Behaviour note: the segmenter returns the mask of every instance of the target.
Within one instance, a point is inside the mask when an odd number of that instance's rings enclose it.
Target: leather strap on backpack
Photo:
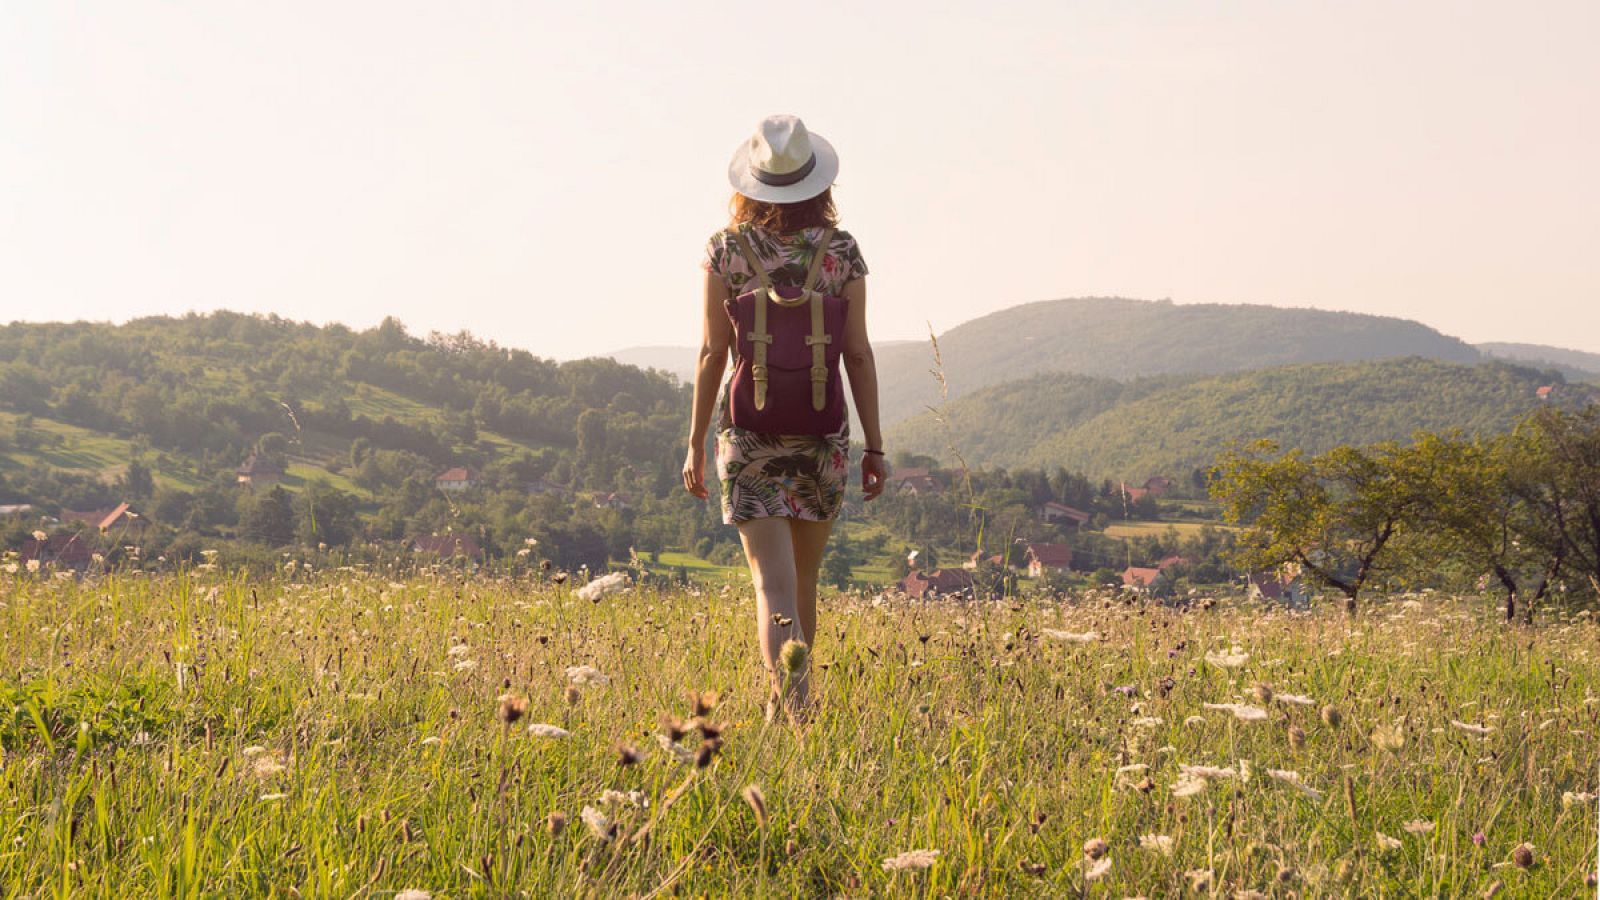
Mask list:
[[[810,372],[812,387],[812,402],[814,410],[821,411],[826,407],[826,391],[829,374],[826,364],[826,346],[832,342],[832,336],[825,333],[823,295],[813,289],[828,252],[834,232],[834,228],[826,228],[813,252],[813,259],[802,290],[802,297],[808,297],[810,302],[811,334],[806,337],[806,342],[812,349],[812,366]]]
[[[742,230],[734,230],[733,235],[742,253],[762,288],[762,295],[753,303],[754,329],[745,336],[753,344],[753,355],[751,373],[753,381],[754,405],[757,410],[764,409],[768,385],[767,349],[773,337],[767,331],[765,298],[773,292],[767,273]]]

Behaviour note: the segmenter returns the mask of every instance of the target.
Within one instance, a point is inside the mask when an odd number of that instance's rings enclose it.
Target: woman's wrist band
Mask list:
[[[881,456],[885,455],[884,451],[875,449],[864,449],[862,453]]]

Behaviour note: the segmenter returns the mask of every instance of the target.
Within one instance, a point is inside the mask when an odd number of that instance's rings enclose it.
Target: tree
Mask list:
[[[129,464],[122,478],[122,487],[130,499],[143,500],[150,498],[155,490],[155,484],[153,476],[148,466],[138,459],[133,459]]]
[[[1310,459],[1297,449],[1278,455],[1277,445],[1266,440],[1245,451],[1229,451],[1220,459],[1211,488],[1213,497],[1222,502],[1225,521],[1246,526],[1232,556],[1237,564],[1251,569],[1275,568],[1292,562],[1321,583],[1343,592],[1348,613],[1355,615],[1359,594],[1375,574],[1388,569],[1402,554],[1395,552],[1395,540],[1405,534],[1420,503],[1420,460],[1411,449],[1389,441],[1369,448],[1339,447]]]
[[[852,578],[853,560],[846,544],[842,540],[834,544],[822,561],[821,578],[823,582],[841,589],[849,588]]]
[[[241,518],[240,527],[240,536],[246,539],[276,547],[289,544],[295,537],[295,517],[289,493],[276,484],[271,490],[254,496]]]

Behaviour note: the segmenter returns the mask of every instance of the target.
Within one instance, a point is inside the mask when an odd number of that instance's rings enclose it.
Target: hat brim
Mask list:
[[[735,191],[749,198],[764,202],[783,203],[799,202],[816,196],[829,188],[836,178],[838,171],[838,157],[832,145],[818,134],[811,133],[809,137],[816,160],[815,166],[805,178],[792,184],[779,186],[760,182],[752,173],[749,161],[749,142],[744,142],[736,151],[728,167],[728,181]]]

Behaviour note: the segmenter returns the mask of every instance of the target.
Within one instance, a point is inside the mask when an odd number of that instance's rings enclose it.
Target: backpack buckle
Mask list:
[[[751,365],[751,371],[752,377],[759,381],[766,381],[768,378],[768,367],[765,365]]]
[[[823,334],[825,335],[805,335],[805,344],[809,346],[817,344],[831,344],[832,335]]]
[[[824,366],[814,366],[810,368],[810,377],[813,382],[825,382],[828,380],[829,372],[828,368]]]
[[[752,343],[764,343],[770,345],[773,341],[773,335],[769,333],[748,332],[745,338]]]

